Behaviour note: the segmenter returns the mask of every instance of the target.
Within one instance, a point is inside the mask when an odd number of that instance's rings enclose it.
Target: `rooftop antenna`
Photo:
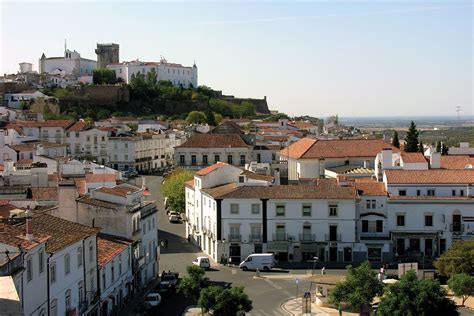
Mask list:
[[[461,106],[456,106],[456,110],[458,118],[458,122],[460,123],[460,113],[462,109]]]

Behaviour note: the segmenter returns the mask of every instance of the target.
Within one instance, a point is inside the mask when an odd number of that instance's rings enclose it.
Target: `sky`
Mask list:
[[[78,50],[82,57],[96,59],[95,51],[96,43],[114,42],[120,44],[120,60],[158,61],[162,55],[169,61],[189,65],[196,61],[199,83],[238,97],[266,98],[270,108],[293,115],[309,115],[320,117],[336,114],[346,117],[373,116],[411,116],[456,115],[456,106],[462,106],[461,115],[473,115],[473,2],[468,0],[430,2],[421,0],[379,1],[212,1],[63,1],[0,1],[0,74],[17,72],[19,62],[31,62],[38,70],[38,61],[43,52],[48,57],[63,55],[65,38],[68,48]]]

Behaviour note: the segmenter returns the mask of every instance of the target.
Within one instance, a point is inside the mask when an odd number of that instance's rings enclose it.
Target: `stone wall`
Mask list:
[[[243,98],[236,98],[233,96],[222,96],[222,99],[229,102],[236,104],[240,104],[243,102],[248,102],[254,105],[255,108],[257,113],[268,114],[270,114],[270,110],[269,110],[266,98],[266,96],[265,95],[263,99]]]

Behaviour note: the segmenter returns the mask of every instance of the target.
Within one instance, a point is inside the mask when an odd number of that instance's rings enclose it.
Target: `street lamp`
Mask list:
[[[314,275],[315,268],[316,262],[320,259],[317,257],[313,257],[313,269],[312,274]]]

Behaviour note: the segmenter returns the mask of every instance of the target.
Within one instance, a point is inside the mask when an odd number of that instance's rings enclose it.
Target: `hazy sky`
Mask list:
[[[7,2],[0,0],[1,21],[0,73],[16,72],[20,61],[32,62],[37,71],[39,58],[43,52],[49,57],[62,55],[65,37],[68,48],[78,50],[84,58],[97,59],[94,50],[97,42],[109,42],[120,43],[120,61],[135,59],[157,62],[162,54],[168,61],[191,65],[195,59],[199,69],[199,83],[239,97],[267,97],[270,108],[294,115],[305,114],[324,116],[337,113],[341,116],[428,115],[456,115],[455,106],[462,106],[464,115],[473,115],[473,5],[471,1],[376,1],[360,2],[308,1],[304,2],[262,1],[217,2],[109,1],[57,1],[47,2],[33,1]]]

